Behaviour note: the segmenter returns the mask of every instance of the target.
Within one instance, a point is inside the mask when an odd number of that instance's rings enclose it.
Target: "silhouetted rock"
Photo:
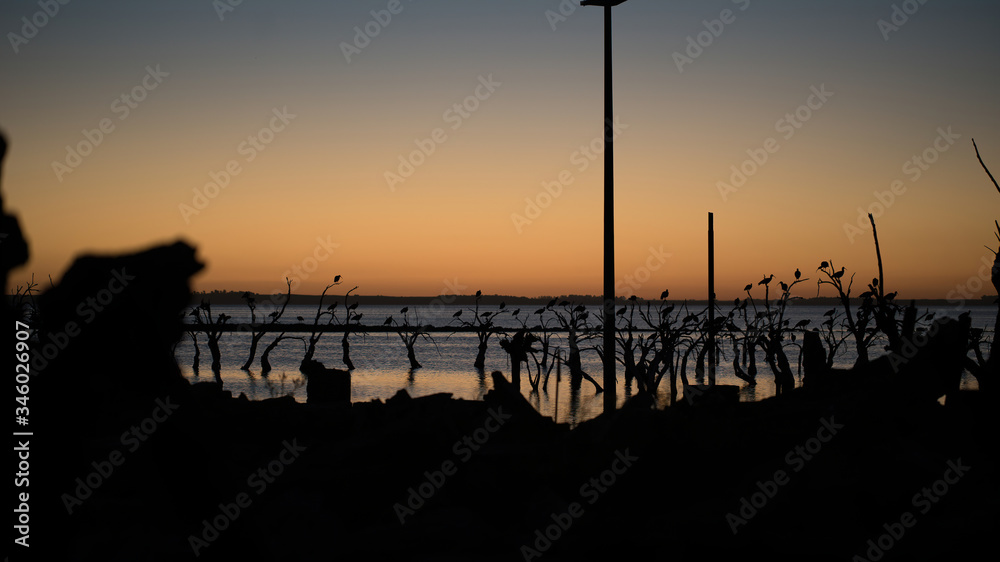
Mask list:
[[[311,404],[351,404],[351,372],[342,370],[325,368],[319,361],[308,359],[301,362],[300,371],[307,376],[307,401]]]
[[[189,278],[204,267],[195,257],[195,249],[184,243],[178,242],[129,255],[110,257],[85,256],[77,259],[53,288],[43,293],[39,299],[41,343],[34,358],[36,368],[50,385],[57,385],[76,402],[90,402],[90,406],[111,407],[122,393],[143,401],[175,392],[185,392],[186,383],[173,356],[173,347],[184,332],[180,314],[190,302]]]

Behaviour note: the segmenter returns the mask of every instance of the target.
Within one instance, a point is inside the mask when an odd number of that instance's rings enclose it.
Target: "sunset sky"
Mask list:
[[[11,143],[3,179],[5,206],[19,215],[33,257],[10,280],[58,278],[80,252],[119,253],[181,238],[195,245],[207,267],[194,281],[194,289],[282,290],[285,275],[296,277],[296,293],[317,293],[338,274],[362,294],[429,295],[452,292],[525,295],[600,294],[602,286],[603,13],[570,0],[389,0],[324,2],[317,0],[108,0],[74,1],[4,2],[0,8],[0,126]],[[707,213],[715,212],[718,295],[730,299],[768,273],[788,282],[797,266],[811,279],[796,294],[815,297],[816,266],[828,259],[866,283],[877,271],[870,228],[851,230],[875,211],[889,288],[904,298],[956,297],[959,286],[976,298],[994,291],[979,275],[997,245],[992,221],[1000,215],[1000,197],[975,158],[972,137],[996,175],[1000,170],[1000,4],[994,0],[699,0],[631,0],[615,9],[615,106],[621,133],[616,142],[617,272],[622,295],[705,298]]]

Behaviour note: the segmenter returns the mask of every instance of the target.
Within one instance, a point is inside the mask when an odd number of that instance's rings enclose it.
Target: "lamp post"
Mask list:
[[[605,149],[604,228],[604,287],[603,304],[604,312],[603,343],[604,353],[603,362],[604,372],[603,383],[605,412],[615,411],[616,405],[616,397],[615,324],[615,269],[614,218],[613,120],[612,53],[612,8],[625,2],[627,0],[584,0],[581,6],[600,6],[604,8],[605,20],[604,56],[605,60],[605,114],[604,133]]]

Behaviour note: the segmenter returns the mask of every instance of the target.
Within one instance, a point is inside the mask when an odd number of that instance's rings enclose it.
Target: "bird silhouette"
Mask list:
[[[826,261],[822,261],[820,266],[816,269],[818,270],[825,269],[829,267],[829,263]]]
[[[795,271],[794,275],[796,280],[799,280],[801,277],[801,271],[797,268]]]
[[[302,316],[297,316],[297,320],[301,322],[305,320],[304,319]]]
[[[769,285],[769,283],[773,280],[774,276],[772,273],[769,277],[766,277],[761,280],[758,284],[759,285]]]
[[[477,297],[481,297],[483,291],[479,290],[478,289],[475,296]]]
[[[663,300],[669,297],[669,290],[664,290],[661,294],[660,298]]]
[[[744,289],[744,291],[749,292],[751,289],[752,291],[753,285],[751,284],[747,284]]]
[[[408,309],[408,307],[403,307],[400,311],[401,314],[403,314],[407,313]]]
[[[383,324],[383,326],[387,326],[391,324],[393,321],[393,320],[392,316],[388,316],[390,317],[387,317]]]
[[[843,267],[837,272],[833,273],[832,277],[835,279],[839,279],[842,278],[845,273],[845,267]]]
[[[783,292],[787,292],[789,288],[787,284],[783,282],[779,282]]]
[[[453,314],[454,319],[455,318],[457,318],[462,315],[462,310],[460,310]]]
[[[341,275],[336,275],[334,279],[334,283],[339,283],[340,279],[341,279]]]

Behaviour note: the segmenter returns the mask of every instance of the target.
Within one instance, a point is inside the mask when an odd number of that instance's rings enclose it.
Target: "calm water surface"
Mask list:
[[[510,361],[496,339],[490,341],[484,374],[473,369],[478,340],[474,333],[431,333],[432,341],[420,340],[416,345],[416,355],[423,368],[411,371],[403,343],[396,333],[352,334],[351,339],[351,357],[357,368],[352,373],[352,402],[389,398],[404,388],[412,397],[444,392],[463,399],[478,400],[493,387],[489,373],[499,369],[510,379]],[[285,339],[270,355],[272,370],[267,377],[261,375],[259,356],[279,332],[269,333],[261,340],[252,369],[248,372],[239,369],[248,357],[250,337],[248,333],[233,332],[224,334],[220,342],[223,387],[237,396],[242,393],[254,401],[287,394],[305,402],[305,379],[297,370],[305,351],[305,342]],[[557,386],[554,369],[546,390],[532,393],[525,374],[522,370],[522,394],[543,414],[573,425],[598,415],[603,410],[603,396],[585,379],[579,388],[573,388],[565,375]],[[733,375],[731,350],[727,348],[717,371],[717,383],[741,386],[741,401],[754,401],[774,396],[773,377],[759,352],[757,386],[750,386]],[[194,349],[191,338],[187,337],[177,346],[176,357],[186,378],[193,382],[214,380],[205,334],[198,334],[202,357],[198,374],[192,368]],[[409,307],[409,322],[439,326],[456,325],[452,316],[460,308],[464,318],[473,315],[466,307],[416,304]],[[340,333],[323,333],[314,357],[328,367],[343,368]],[[801,319],[811,319],[810,327],[821,324],[828,307],[791,304],[786,315],[793,325]],[[398,322],[402,319],[399,306],[359,306],[365,325],[380,325],[391,314]],[[299,315],[309,323],[316,315],[316,305],[290,305],[281,320],[283,324],[297,323]],[[583,370],[602,383],[602,367],[596,350],[582,349]],[[232,317],[231,323],[249,322],[250,316],[246,306],[221,305],[211,307],[214,315],[224,313]],[[996,310],[989,307],[972,307],[973,327],[992,329]],[[836,358],[836,367],[850,367],[857,357],[847,344]],[[623,368],[619,365],[618,405],[636,390],[624,387]],[[659,403],[664,406],[669,400],[669,379],[667,375],[659,387]],[[520,327],[510,313],[499,316],[496,323],[509,328]],[[799,348],[790,346],[785,350],[796,371]],[[941,308],[930,311],[940,316],[957,317],[956,309]],[[975,378],[965,374],[962,388],[977,388]],[[565,347],[565,335],[555,334],[552,345]],[[696,384],[693,359],[688,366],[689,379]],[[258,310],[258,321],[272,310],[262,305]],[[534,312],[538,306],[525,306],[518,316]],[[598,340],[580,343],[582,348],[595,344]],[[538,315],[532,315],[531,326],[537,323]],[[493,311],[496,307],[483,307],[481,311]],[[309,333],[289,334],[306,338]],[[587,307],[596,315],[596,307]],[[551,319],[551,312],[541,318]]]

